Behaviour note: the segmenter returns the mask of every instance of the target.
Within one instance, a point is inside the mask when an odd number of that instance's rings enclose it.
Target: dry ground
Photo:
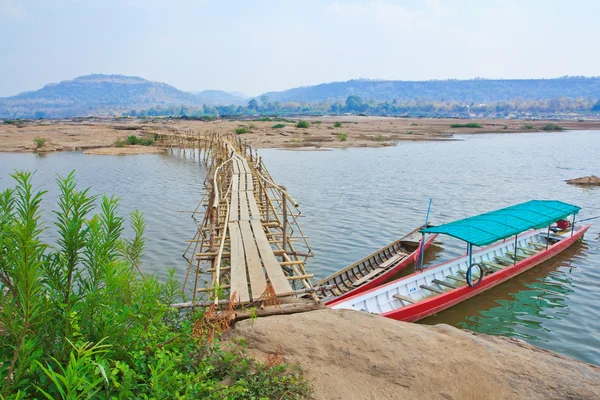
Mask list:
[[[600,399],[600,368],[532,346],[520,340],[471,333],[445,325],[430,326],[401,322],[357,311],[324,309],[295,315],[269,317],[239,322],[228,338],[245,338],[249,354],[264,362],[270,354],[283,354],[286,362],[299,364],[312,384],[315,398],[328,400],[345,399],[537,399]]]
[[[217,130],[233,132],[238,126],[250,127],[250,132],[243,135],[256,148],[280,147],[285,148],[314,147],[375,147],[392,145],[396,142],[407,140],[450,140],[453,134],[476,133],[510,133],[528,131],[522,127],[527,123],[539,130],[548,123],[556,123],[567,129],[600,129],[600,121],[540,121],[431,119],[342,116],[334,117],[307,118],[312,123],[308,129],[296,128],[295,123],[274,121],[232,121],[224,120],[218,124],[214,122],[159,119],[120,119],[106,118],[51,121],[36,121],[17,125],[0,124],[0,152],[66,151],[81,150],[112,146],[117,139],[121,140],[130,135],[152,137],[154,133],[190,130],[198,132],[212,132]],[[474,122],[481,123],[482,128],[451,128],[451,124]],[[38,150],[32,140],[36,137],[47,138],[47,144]],[[280,123],[286,126],[281,129],[274,129],[273,126]],[[334,127],[334,122],[342,122],[342,127]]]

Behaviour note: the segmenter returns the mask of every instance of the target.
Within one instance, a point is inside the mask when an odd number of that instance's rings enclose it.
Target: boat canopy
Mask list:
[[[577,214],[581,208],[577,206],[554,200],[532,200],[527,202],[490,212],[421,230],[422,234],[429,233],[447,234],[479,247],[513,236],[530,229],[538,229],[549,225],[572,214]]]

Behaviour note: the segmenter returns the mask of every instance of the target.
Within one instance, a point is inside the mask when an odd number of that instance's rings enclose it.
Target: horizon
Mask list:
[[[6,61],[0,65],[0,97],[6,97],[98,71],[141,77],[151,81],[163,82],[185,91],[220,90],[231,92],[239,91],[250,97],[273,91],[366,77],[371,79],[411,81],[484,78],[489,79],[546,79],[565,76],[597,76],[600,57],[595,50],[595,39],[600,32],[594,16],[600,14],[600,4],[591,0],[582,0],[574,4],[552,1],[533,0],[523,4],[517,0],[478,2],[455,0],[451,2],[407,0],[306,1],[297,3],[269,0],[258,3],[235,1],[214,3],[180,0],[175,6],[156,0],[95,1],[63,0],[48,1],[0,0],[0,36],[11,39],[0,43]]]

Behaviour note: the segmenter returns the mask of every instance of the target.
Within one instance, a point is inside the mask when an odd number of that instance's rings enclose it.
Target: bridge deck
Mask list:
[[[271,284],[277,296],[293,292],[293,290],[278,261],[269,242],[261,220],[261,214],[255,198],[253,176],[247,161],[243,158],[235,155],[233,159],[233,171],[230,201],[230,210],[228,223],[231,247],[231,284],[230,293],[233,300],[246,303],[260,299],[267,289],[267,279]]]

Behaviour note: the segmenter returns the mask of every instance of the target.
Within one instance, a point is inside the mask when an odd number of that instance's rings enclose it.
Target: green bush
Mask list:
[[[336,135],[338,139],[338,140],[342,142],[347,141],[348,137],[348,133],[341,133]]]
[[[126,146],[128,144],[126,140],[115,140],[115,142],[113,144],[114,147],[118,147],[120,148]]]
[[[336,121],[338,122],[336,122],[332,125],[336,128],[342,127],[343,126],[342,122]]]
[[[138,142],[138,138],[134,135],[130,135],[132,136],[128,136],[126,140],[129,145],[136,145]]]
[[[272,128],[273,129],[280,129],[285,127],[287,125],[283,124],[275,124],[277,125],[273,125]]]
[[[311,121],[311,125],[320,125],[321,123],[322,122],[318,120],[316,121]]]
[[[304,120],[300,120],[296,125],[297,128],[309,128],[310,126],[309,122],[308,122]]]
[[[556,124],[548,124],[542,128],[543,130],[548,131],[561,131],[565,129],[563,127]]]
[[[36,149],[38,149],[42,147],[47,143],[47,139],[45,138],[39,137],[35,137],[33,140],[34,144],[36,145]]]
[[[536,128],[533,125],[529,124],[525,124],[524,126],[523,124],[523,129],[530,130],[532,130]]]
[[[235,129],[235,133],[239,135],[240,134],[245,134],[251,131],[245,126],[241,126],[236,128]]]
[[[481,124],[477,123],[459,123],[455,124],[453,124],[452,123],[451,128],[480,128],[482,127]]]
[[[289,399],[311,396],[309,387],[298,371],[284,364],[273,366],[258,364],[246,355],[243,349],[233,352],[222,350],[217,340],[213,345],[191,333],[193,326],[204,313],[201,309],[182,314],[168,305],[181,300],[180,283],[175,280],[173,269],[162,284],[154,275],[141,275],[141,263],[145,246],[144,233],[146,227],[142,214],[136,211],[129,215],[132,237],[123,236],[126,220],[118,214],[119,200],[114,197],[91,195],[89,189],[79,189],[73,172],[66,177],[58,179],[59,193],[54,225],[58,239],[50,245],[42,240],[43,226],[40,217],[43,192],[33,189],[31,172],[17,172],[12,175],[17,185],[0,193],[0,329],[0,382],[2,399],[130,399],[200,398],[205,399],[278,398]],[[226,379],[231,383],[226,386],[220,383]]]

